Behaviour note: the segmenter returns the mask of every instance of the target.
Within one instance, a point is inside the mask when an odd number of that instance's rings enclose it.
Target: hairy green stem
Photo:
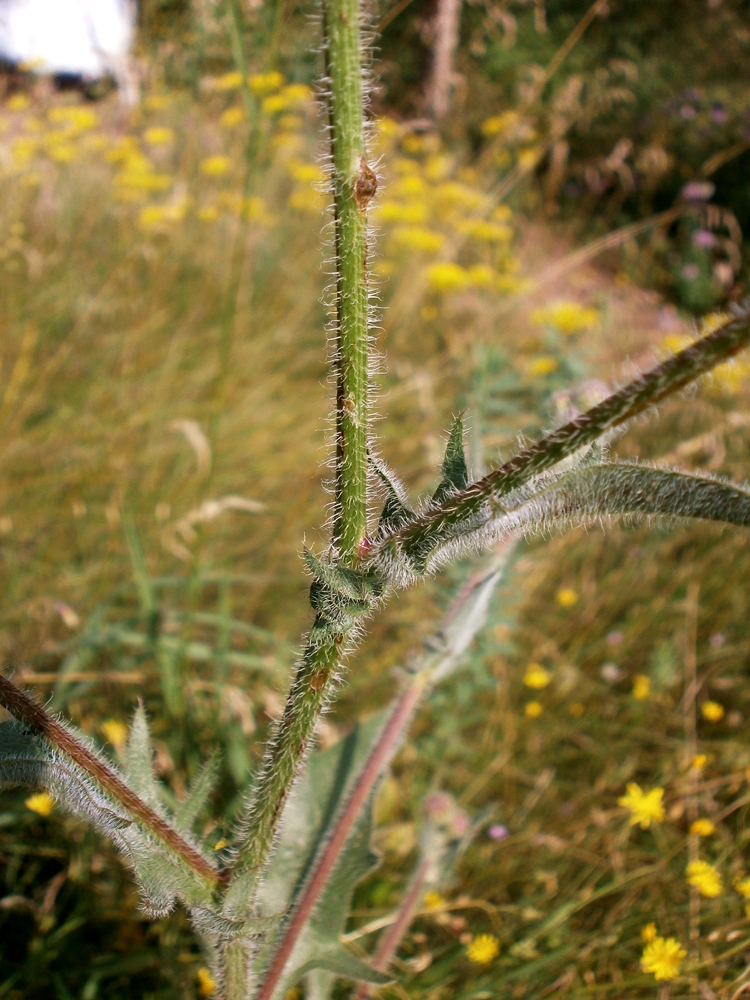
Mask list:
[[[326,0],[324,7],[324,32],[332,163],[337,278],[335,308],[336,448],[335,513],[333,536],[339,565],[354,566],[367,529],[368,331],[367,207],[377,188],[375,175],[366,160],[363,90],[362,47],[359,0]],[[290,789],[309,747],[317,720],[332,691],[346,640],[345,630],[338,632],[320,609],[297,670],[280,724],[267,750],[249,812],[249,818],[238,853],[234,879],[251,873],[250,893],[271,851],[278,821]]]
[[[279,817],[294,779],[304,760],[319,715],[329,695],[340,658],[340,636],[334,636],[320,645],[310,639],[298,667],[276,735],[270,742],[249,812],[249,820],[234,870],[236,879],[246,873],[252,873],[258,878],[271,849]]]
[[[52,716],[5,677],[0,674],[0,703],[14,716],[35,732],[41,735],[83,770],[120,805],[201,879],[213,889],[219,885],[220,873],[141,799],[120,778]]]
[[[377,188],[376,175],[367,163],[363,106],[363,74],[359,0],[327,0],[324,4],[324,32],[327,76],[329,88],[328,105],[332,160],[331,178],[334,203],[336,270],[335,334],[336,406],[336,468],[334,541],[341,564],[351,565],[356,561],[359,545],[367,530],[366,488],[367,476],[368,390],[368,262],[367,207]]]
[[[513,459],[443,502],[428,508],[409,524],[390,534],[371,551],[369,558],[375,565],[380,560],[401,563],[405,569],[418,573],[424,572],[430,555],[444,539],[473,531],[503,511],[502,498],[581,449],[595,442],[612,429],[629,421],[666,397],[678,391],[742,350],[750,343],[750,307],[735,307],[733,317],[709,335],[697,341],[608,397],[594,407],[522,451]]]

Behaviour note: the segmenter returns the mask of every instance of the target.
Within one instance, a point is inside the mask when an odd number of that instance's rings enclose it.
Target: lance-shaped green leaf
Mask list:
[[[66,810],[90,820],[102,832],[117,840],[121,831],[132,825],[132,820],[119,809],[83,771],[56,751],[46,741],[32,733],[15,720],[0,724],[0,788],[18,786],[42,788],[50,793]]]
[[[163,815],[163,800],[153,768],[153,751],[148,723],[143,705],[139,704],[134,714],[128,738],[126,757],[126,775],[128,783],[141,799],[159,814]]]
[[[98,831],[112,840],[131,866],[141,890],[145,907],[153,916],[169,912],[178,898],[190,906],[210,908],[212,904],[211,888],[190,869],[178,855],[171,853],[119,803],[109,796],[89,774],[43,738],[34,734],[15,721],[0,724],[0,787],[21,786],[41,788],[47,791],[64,810],[92,824]]]
[[[253,963],[257,971],[264,969],[272,958],[283,935],[284,917],[292,911],[314,867],[315,858],[335,827],[338,815],[382,728],[382,718],[376,717],[357,728],[336,746],[312,756],[308,770],[295,786],[284,809],[279,840],[256,899],[256,927],[265,932]],[[323,969],[339,977],[379,983],[389,982],[388,977],[375,972],[340,943],[355,885],[376,865],[378,859],[370,849],[371,803],[362,812],[310,917],[297,940],[273,996],[282,997],[303,976],[315,969]]]
[[[220,761],[220,753],[214,752],[201,769],[184,801],[180,804],[174,817],[174,826],[181,834],[190,834],[198,817],[213,789],[218,776]]]
[[[405,488],[392,471],[385,463],[370,452],[368,456],[370,465],[383,486],[386,494],[386,500],[378,523],[378,536],[396,530],[414,520],[415,514],[409,503],[408,494]]]
[[[685,473],[673,470],[628,464],[612,463],[579,468],[565,475],[537,492],[511,516],[516,526],[543,529],[556,523],[578,523],[608,515],[642,516],[659,515],[670,517],[696,518],[741,526],[750,526],[750,489],[705,476]]]
[[[441,466],[442,478],[433,495],[434,503],[441,503],[453,491],[463,490],[468,486],[469,480],[468,471],[465,457],[463,440],[464,430],[462,417],[458,415],[451,428],[444,458]]]

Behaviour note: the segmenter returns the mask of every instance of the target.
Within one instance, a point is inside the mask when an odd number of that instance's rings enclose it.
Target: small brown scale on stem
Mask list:
[[[377,190],[377,177],[375,173],[366,161],[364,157],[360,156],[359,159],[357,176],[355,181],[354,190],[354,195],[357,206],[361,211],[365,211]]]
[[[326,670],[322,670],[310,675],[309,682],[310,687],[313,691],[317,692],[323,689],[328,679],[330,671]]]

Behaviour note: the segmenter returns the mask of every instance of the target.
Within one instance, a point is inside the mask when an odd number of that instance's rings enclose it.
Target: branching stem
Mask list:
[[[358,560],[360,544],[367,532],[368,330],[367,209],[377,187],[376,177],[366,160],[363,90],[362,44],[359,0],[324,0],[324,28],[329,117],[332,151],[332,185],[334,201],[336,266],[335,337],[336,409],[336,459],[334,543],[338,565],[353,567]],[[330,696],[348,639],[332,630],[321,640],[325,623],[319,614],[298,667],[281,721],[267,751],[249,813],[249,821],[239,851],[235,874],[261,873],[270,852],[281,812],[294,779],[305,759],[318,717]]]
[[[610,430],[627,422],[668,396],[678,391],[741,351],[750,341],[750,307],[736,307],[734,316],[708,336],[700,339],[611,395],[589,410],[522,451],[513,459],[443,502],[428,509],[405,527],[391,534],[371,551],[369,558],[376,563],[383,550],[400,552],[408,559],[423,564],[430,553],[451,528],[460,529],[460,524],[492,517],[502,505],[502,498],[581,449],[595,442]]]

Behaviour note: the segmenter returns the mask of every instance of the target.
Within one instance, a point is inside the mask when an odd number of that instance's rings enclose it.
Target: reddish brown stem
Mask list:
[[[52,716],[8,679],[0,675],[0,703],[15,717],[31,729],[40,734],[86,772],[126,810],[133,815],[200,877],[215,886],[220,882],[219,872],[190,845],[155,812],[140,799],[125,783]]]
[[[373,790],[376,783],[394,752],[422,696],[427,680],[423,674],[416,674],[398,700],[344,808],[332,837],[328,842],[286,928],[282,942],[266,975],[265,981],[255,1000],[270,1000],[300,934],[311,915],[328,880],[360,812]]]
[[[423,860],[418,867],[410,883],[409,887],[400,907],[395,920],[383,934],[371,962],[372,967],[377,971],[386,972],[401,942],[405,936],[418,910],[430,867],[429,861]],[[354,1000],[366,1000],[373,992],[371,984],[363,983],[355,995]]]

